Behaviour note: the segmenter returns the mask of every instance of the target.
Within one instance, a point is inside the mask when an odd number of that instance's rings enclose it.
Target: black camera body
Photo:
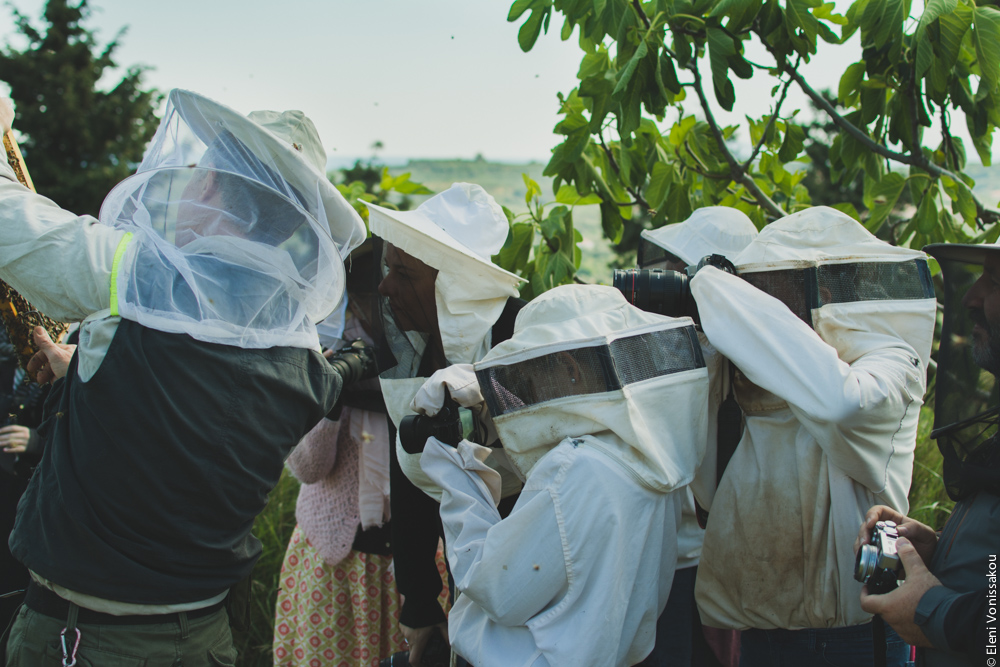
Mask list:
[[[374,349],[360,339],[356,339],[346,346],[339,349],[328,359],[328,363],[336,370],[343,380],[343,387],[347,387],[360,381],[376,377],[378,373]]]
[[[688,316],[697,322],[699,318],[696,304],[689,287],[690,279],[704,266],[712,266],[737,276],[735,266],[724,256],[715,254],[707,256],[696,265],[689,266],[684,272],[656,269],[639,269],[617,270],[613,272],[612,285],[621,292],[631,304],[645,311],[673,317]]]
[[[460,407],[451,397],[449,392],[445,388],[445,400],[438,414],[432,417],[425,415],[408,415],[401,420],[398,430],[401,446],[408,454],[418,454],[423,452],[428,437],[434,437],[446,444],[456,447],[465,436],[460,413]]]
[[[870,544],[862,545],[857,554],[855,565],[855,580],[867,584],[869,594],[885,594],[897,588],[899,575],[903,574],[903,568],[896,546],[898,535],[896,524],[892,521],[878,521],[875,526]]]

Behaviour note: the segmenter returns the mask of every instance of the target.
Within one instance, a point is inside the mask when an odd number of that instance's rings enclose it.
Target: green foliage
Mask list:
[[[141,87],[144,68],[133,66],[108,90],[97,89],[98,83],[107,70],[117,67],[114,57],[125,29],[106,45],[100,47],[92,31],[82,25],[90,15],[87,1],[48,0],[43,15],[44,27],[39,28],[16,9],[12,10],[20,34],[27,38],[28,46],[22,52],[9,45],[0,50],[0,70],[3,80],[10,85],[17,112],[14,128],[21,134],[21,148],[36,188],[65,208],[81,214],[97,215],[103,198],[111,188],[133,172],[158,124],[154,111],[162,98],[156,91]]]
[[[342,170],[343,181],[335,184],[340,192],[368,224],[368,209],[364,202],[371,203],[396,210],[408,210],[412,204],[411,196],[434,194],[433,191],[421,184],[411,180],[409,172],[396,176],[391,175],[388,168],[379,164],[375,157],[366,162],[357,160],[352,168]]]
[[[745,211],[758,226],[821,201],[849,213],[887,241],[918,248],[930,242],[967,241],[994,227],[1000,214],[973,195],[963,142],[952,135],[950,123],[965,120],[978,156],[988,165],[993,132],[1000,123],[1000,10],[989,1],[929,0],[919,20],[910,20],[910,0],[856,0],[843,15],[837,14],[834,3],[808,0],[516,0],[507,19],[521,22],[520,47],[530,50],[555,16],[563,15],[562,40],[577,32],[582,55],[577,87],[560,97],[557,145],[545,170],[556,194],[568,186],[582,197],[599,196],[604,237],[627,252],[641,229],[684,220],[695,208],[710,205],[730,206]],[[859,32],[863,59],[846,64],[834,99],[813,89],[798,70],[824,42],[833,49]],[[721,126],[715,119],[715,106],[731,111],[737,105],[732,78],[771,77],[773,112],[734,126]],[[552,275],[549,263],[523,259],[527,232],[522,227],[499,256],[539,287]],[[821,120],[802,122],[782,109],[789,86],[800,87],[816,108]],[[758,42],[771,57],[768,63],[752,63],[743,56],[750,42]],[[924,145],[924,129],[935,123],[944,139],[937,147]],[[751,154],[738,157],[733,146],[737,136],[751,139]],[[812,160],[821,161],[818,177],[809,174]],[[815,146],[820,133],[827,143]]]
[[[555,286],[571,283],[581,263],[582,252],[578,244],[584,239],[574,225],[573,207],[601,204],[603,200],[595,193],[581,194],[569,185],[564,185],[557,190],[555,202],[541,203],[542,188],[525,172],[522,176],[526,189],[524,200],[529,211],[518,215],[503,207],[511,226],[506,243],[492,261],[508,270],[529,278],[529,282],[521,287],[521,297],[528,300]]]

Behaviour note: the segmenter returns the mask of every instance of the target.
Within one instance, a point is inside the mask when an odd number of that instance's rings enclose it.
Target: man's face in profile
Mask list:
[[[978,365],[994,375],[1000,376],[1000,253],[987,253],[984,263],[983,273],[965,295],[962,302],[969,312],[969,316],[974,324],[972,332],[973,344],[973,358]]]

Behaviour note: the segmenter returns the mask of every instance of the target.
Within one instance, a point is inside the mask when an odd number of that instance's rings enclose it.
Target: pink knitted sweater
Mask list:
[[[335,422],[324,419],[306,435],[294,450],[286,462],[297,479],[303,483],[299,493],[296,510],[297,521],[313,546],[327,565],[335,565],[349,554],[360,519],[358,499],[360,447],[350,436],[349,418],[350,408],[345,408],[339,421]]]

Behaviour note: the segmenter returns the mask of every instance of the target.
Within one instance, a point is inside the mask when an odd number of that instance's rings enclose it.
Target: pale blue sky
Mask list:
[[[556,93],[571,90],[582,53],[574,41],[560,42],[561,17],[556,15],[549,35],[543,35],[530,53],[522,53],[517,44],[518,25],[505,22],[510,0],[243,0],[239,2],[212,0],[91,0],[93,15],[88,25],[97,28],[103,43],[111,39],[122,25],[130,26],[117,55],[119,64],[148,64],[147,83],[165,91],[175,87],[190,88],[244,112],[262,108],[303,110],[314,120],[332,158],[368,156],[372,142],[382,140],[385,157],[473,157],[478,153],[495,160],[547,159],[558,139],[551,131],[558,118]],[[814,86],[835,88],[843,68],[861,56],[857,40],[842,48],[824,44],[805,73]],[[718,114],[723,122],[769,112],[774,79],[758,72],[751,81],[737,81],[737,115]],[[13,0],[12,4],[31,17],[38,17],[44,0]],[[0,35],[9,40],[14,31],[9,11],[0,7]],[[784,111],[806,106],[803,96],[793,87]],[[748,57],[768,64],[768,55],[750,50]]]

